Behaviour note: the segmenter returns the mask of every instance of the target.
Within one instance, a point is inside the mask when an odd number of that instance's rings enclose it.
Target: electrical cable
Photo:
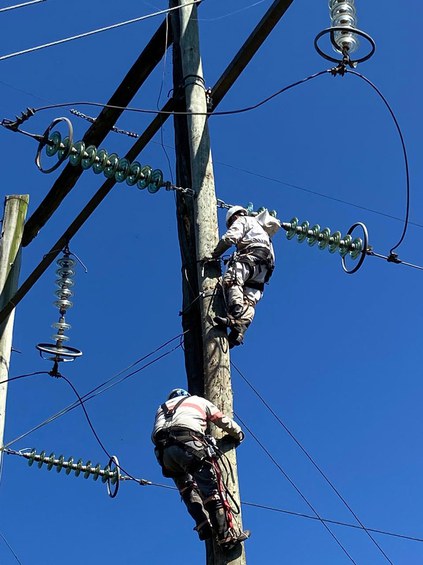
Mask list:
[[[158,96],[156,104],[157,111],[161,110],[159,105],[160,100],[163,90],[166,74],[167,56],[167,48],[169,32],[169,18],[167,13],[165,20],[166,24],[165,35],[165,47],[163,57],[163,68],[161,82]],[[161,120],[160,133],[160,138],[161,146],[166,158],[169,170],[171,182],[174,184],[174,180],[173,173],[169,156],[165,147],[164,140],[164,124],[161,116],[160,115]]]
[[[0,531],[0,536],[3,540],[13,555],[15,559],[18,564],[23,565],[22,563],[13,549],[3,534]]]
[[[2,8],[0,8],[0,13],[3,12],[9,11],[15,9],[20,8],[39,3],[47,1],[45,0],[30,0],[30,1],[23,3]]]
[[[77,397],[78,399],[78,403],[81,407],[83,411],[89,426],[95,438],[99,445],[110,461],[114,459],[106,448],[101,440],[94,427],[89,416],[84,404],[84,401],[72,383],[68,378],[61,374],[61,377],[71,388]],[[132,480],[139,482],[139,480],[125,470],[120,464],[115,461],[115,466]]]
[[[2,381],[0,381],[0,385],[6,383],[14,381],[20,379],[35,375],[44,374],[49,374],[49,372],[45,371],[38,371],[34,372],[17,376],[16,377],[12,377]]]
[[[178,6],[162,10],[142,16],[100,28],[55,41],[40,45],[27,49],[1,56],[0,57],[0,61],[10,59],[10,58],[26,54],[46,48],[58,45],[107,31],[118,28],[160,15],[169,13],[191,5],[199,4],[202,0],[194,0],[194,1],[183,6]]]
[[[305,455],[326,482],[349,511],[374,544],[391,565],[393,565],[392,562],[381,547],[369,532],[352,508],[324,472],[304,447],[294,435],[282,420],[271,407],[258,391],[248,380],[236,365],[231,360],[231,364],[244,381],[256,395],[267,409],[274,417]]]
[[[247,506],[253,507],[294,516],[314,520],[318,520],[317,517],[302,513],[265,505],[242,501],[241,504]],[[423,542],[423,538],[420,538],[383,530],[372,528],[366,528],[366,530],[384,535],[416,542]],[[362,530],[363,528],[356,524],[352,524],[345,522],[323,518],[320,518],[325,522],[345,527]]]
[[[217,17],[211,18],[197,18],[196,21],[209,22],[219,21],[238,14],[253,8],[265,2],[267,2],[267,0],[259,0],[259,1],[234,11]]]
[[[408,160],[406,147],[403,135],[398,121],[388,101],[379,89],[366,77],[356,71],[347,69],[346,72],[360,78],[370,85],[383,101],[391,116],[397,129],[400,139],[404,158],[406,179],[406,209],[404,226],[403,231],[399,240],[390,250],[390,255],[392,255],[393,251],[400,246],[404,239],[407,231],[410,205],[410,180]]]
[[[89,106],[121,110],[138,113],[172,115],[187,115],[210,116],[218,116],[235,115],[248,112],[256,109],[262,106],[274,98],[287,91],[293,88],[309,81],[325,74],[330,73],[330,70],[323,70],[308,76],[284,87],[257,103],[250,106],[231,110],[212,112],[165,111],[164,110],[156,111],[158,110],[130,107],[126,107],[96,102],[85,101],[81,101],[53,104],[31,109],[32,114],[42,111],[58,108],[62,108],[70,106]]]
[[[250,434],[275,465],[312,511],[325,528],[333,538],[342,550],[352,563],[356,563],[346,549],[331,530],[328,526],[322,519],[318,513],[313,506],[289,476],[264,445],[252,431],[243,421],[238,414],[236,416],[242,425]]]
[[[127,368],[112,377],[104,383],[96,387],[81,397],[85,402],[104,392],[110,388],[113,384],[104,390],[100,390],[104,385],[108,384],[123,373],[137,364],[143,359],[145,359],[152,355],[173,341],[182,337],[186,332],[179,334],[159,347],[157,349],[138,360]],[[28,431],[0,447],[0,452],[6,448],[34,432],[35,431],[57,419],[79,406],[79,402],[74,402],[48,418]],[[140,372],[149,366],[155,363],[171,353],[180,347],[180,343],[177,346],[146,364],[123,379],[128,378],[134,374]],[[114,384],[119,384],[120,381]]]
[[[214,164],[218,164],[256,177],[274,182],[282,185],[336,202],[340,203],[362,210],[404,223],[404,218],[396,216],[361,205],[325,194],[299,185],[287,182],[277,178],[262,174],[234,165],[217,160],[214,160]],[[132,138],[139,138],[140,134],[131,131],[127,131],[117,127],[113,126],[112,131],[119,134],[128,136]],[[95,119],[94,118],[71,108],[70,112],[80,118],[84,119],[90,123],[94,123]],[[408,224],[419,228],[423,228],[423,224],[408,220]],[[151,142],[174,150],[174,146],[170,145],[163,145],[163,143],[153,141]]]

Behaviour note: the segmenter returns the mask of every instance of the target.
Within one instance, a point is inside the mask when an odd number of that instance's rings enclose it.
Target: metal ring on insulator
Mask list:
[[[363,263],[367,255],[368,243],[369,235],[368,237],[368,232],[367,228],[365,224],[361,222],[356,222],[348,229],[347,235],[351,235],[356,227],[360,227],[363,232],[363,248],[361,252],[361,256],[356,266],[352,269],[348,271],[346,264],[346,256],[342,256],[342,266],[344,271],[348,274],[353,274],[359,270]]]
[[[372,57],[376,49],[376,45],[372,37],[366,33],[356,28],[344,26],[335,26],[322,30],[316,37],[314,41],[314,46],[317,52],[325,59],[336,63],[342,63],[343,61],[327,54],[319,47],[318,42],[321,37],[325,35],[330,34],[331,43],[338,52],[340,47],[336,43],[334,37],[334,32],[341,31],[357,34],[367,40],[370,44],[370,49],[369,53],[362,57],[354,60],[350,60],[348,64],[355,65],[364,62]]]
[[[73,145],[73,128],[72,124],[68,118],[64,117],[61,117],[54,119],[45,131],[42,139],[39,144],[35,160],[36,165],[39,170],[43,173],[47,174],[52,172],[56,170],[68,157],[70,153],[71,149]],[[49,139],[49,135],[54,126],[61,122],[65,122],[68,128],[68,134],[69,142],[67,148],[59,157],[57,163],[48,169],[43,169],[41,163],[41,153],[43,149],[48,143]]]
[[[82,356],[82,351],[72,347],[66,346],[59,346],[55,344],[44,343],[36,344],[36,348],[40,351],[41,357],[43,352],[45,353],[56,356],[47,358],[48,360],[57,361],[63,361],[65,362],[72,361],[76,358]]]
[[[112,466],[114,463],[115,467],[116,477],[116,481],[114,486],[114,490],[112,490],[112,485],[110,476],[108,477],[106,482],[108,495],[112,498],[115,498],[118,492],[120,483],[120,469],[119,462],[117,456],[113,455],[109,461],[108,466],[112,471]]]

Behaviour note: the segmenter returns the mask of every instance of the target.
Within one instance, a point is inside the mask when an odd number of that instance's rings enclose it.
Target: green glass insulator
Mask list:
[[[46,152],[47,156],[51,157],[55,155],[58,151],[60,147],[61,141],[61,136],[60,132],[56,131],[53,132],[53,133],[49,135],[48,139],[51,144],[49,142],[46,146]]]
[[[289,230],[286,233],[286,235],[287,239],[291,240],[292,239],[296,236],[297,232],[296,233],[296,228],[298,224],[299,219],[295,217],[293,218],[292,218],[290,222],[291,226]]]
[[[40,460],[38,462],[38,468],[41,468],[44,463],[44,459],[46,455],[46,452],[43,450],[40,454]]]
[[[114,176],[117,183],[118,182],[119,183],[125,181],[129,173],[130,167],[130,163],[127,159],[123,158],[124,159],[119,159],[119,161],[117,169]]]
[[[350,255],[353,260],[356,260],[359,256],[363,250],[363,242],[361,238],[355,238],[352,243],[351,245],[351,249],[349,252]]]
[[[331,232],[329,228],[324,228],[320,233],[318,237],[319,243],[318,241],[318,245],[319,249],[324,250],[328,245]]]
[[[92,470],[93,480],[96,481],[97,481],[98,478],[101,470],[101,465],[98,463],[94,469]]]
[[[36,452],[35,448],[33,448],[30,453],[29,456],[28,462],[28,466],[32,466],[35,460]]]
[[[339,252],[341,256],[341,257],[345,257],[348,253],[350,249],[350,246],[352,242],[352,236],[348,234],[341,239],[339,246]]]
[[[82,469],[83,463],[82,459],[79,459],[76,464],[76,468],[77,467],[74,471],[75,471],[75,475],[77,478],[80,474]]]
[[[86,469],[84,473],[84,478],[86,479],[90,476],[91,472],[91,462],[92,461],[88,460],[85,465]]]
[[[47,465],[47,469],[50,471],[53,468],[54,464],[55,454],[53,453],[51,453],[48,459],[48,461],[46,461]]]
[[[69,147],[69,143],[70,143],[69,137],[65,137],[61,143],[57,153],[59,159],[62,158],[65,153],[67,153]]]
[[[105,167],[103,172],[106,177],[110,179],[114,177],[119,165],[119,156],[115,153],[113,153],[109,155],[108,160]]]
[[[302,226],[297,227],[297,238],[298,242],[301,243],[305,241],[308,235],[309,223],[308,221],[304,221],[301,225]],[[301,227],[301,232],[298,232],[299,227],[300,229]]]
[[[331,240],[329,244],[329,253],[333,253],[338,249],[340,241],[342,236],[341,232],[337,231],[332,234],[332,235],[330,239]]]
[[[94,164],[93,165],[93,170],[95,174],[97,174],[102,173],[107,164],[108,158],[108,153],[105,149],[100,149],[97,153]]]
[[[66,468],[65,472],[68,476],[72,471],[72,467],[71,467],[74,461],[73,457],[72,456],[70,456],[67,462],[69,466]]]
[[[163,174],[161,170],[160,169],[156,169],[152,172],[151,177],[151,181],[149,185],[148,186],[148,192],[153,193],[157,193],[160,188],[163,184]]]
[[[63,455],[60,455],[58,459],[57,467],[56,469],[59,474],[63,467],[64,457]]]
[[[320,225],[317,224],[308,230],[307,241],[308,245],[312,246],[316,244],[318,240],[318,238],[320,231]]]
[[[136,184],[140,178],[141,172],[142,167],[140,163],[136,161],[135,161],[130,165],[128,174],[126,179],[126,183],[130,186],[132,186]]]
[[[111,470],[110,466],[108,464],[104,469],[104,475],[102,475],[101,480],[104,484],[105,483],[107,482],[109,478],[109,474]]]
[[[81,166],[84,170],[86,170],[92,167],[95,161],[97,154],[97,148],[93,145],[91,145],[86,148],[85,153],[80,162]]]
[[[118,482],[119,474],[119,469],[116,468],[115,470],[110,477],[110,481],[112,485],[116,484],[117,480]]]
[[[79,165],[84,155],[85,149],[85,143],[81,141],[78,141],[78,142],[74,144],[69,157],[69,162],[74,166],[75,166]]]
[[[254,206],[252,202],[249,202],[247,206],[245,206],[246,209],[249,215],[250,214],[254,211]]]
[[[137,183],[137,187],[141,190],[147,188],[151,181],[152,172],[152,168],[150,166],[146,165],[144,166],[143,166],[141,170],[141,174],[140,178]]]
[[[272,217],[276,218],[277,216],[277,211],[275,210],[270,210],[269,213]]]
[[[257,213],[257,214],[261,214],[259,213],[263,212],[266,208],[262,206],[258,208]]]

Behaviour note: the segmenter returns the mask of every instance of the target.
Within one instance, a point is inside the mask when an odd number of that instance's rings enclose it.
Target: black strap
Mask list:
[[[165,419],[172,418],[177,409],[188,397],[185,396],[176,403],[173,407],[169,409],[166,403],[161,404],[161,409],[163,410]]]

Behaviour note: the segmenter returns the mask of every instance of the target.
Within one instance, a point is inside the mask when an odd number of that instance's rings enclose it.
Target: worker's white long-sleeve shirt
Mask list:
[[[212,403],[206,399],[198,396],[191,396],[186,398],[176,409],[171,416],[166,417],[164,409],[160,406],[157,411],[152,436],[153,441],[157,432],[168,429],[172,427],[183,428],[204,434],[206,430],[208,420],[232,436],[238,439],[242,432],[240,426],[234,421],[226,416]],[[170,411],[181,399],[181,397],[177,397],[168,400],[165,404]]]
[[[242,252],[246,250],[252,250],[255,248],[261,248],[270,249],[273,256],[273,247],[268,234],[254,217],[248,216],[239,216],[233,223],[222,237],[223,241],[228,244],[237,246],[238,251]]]

